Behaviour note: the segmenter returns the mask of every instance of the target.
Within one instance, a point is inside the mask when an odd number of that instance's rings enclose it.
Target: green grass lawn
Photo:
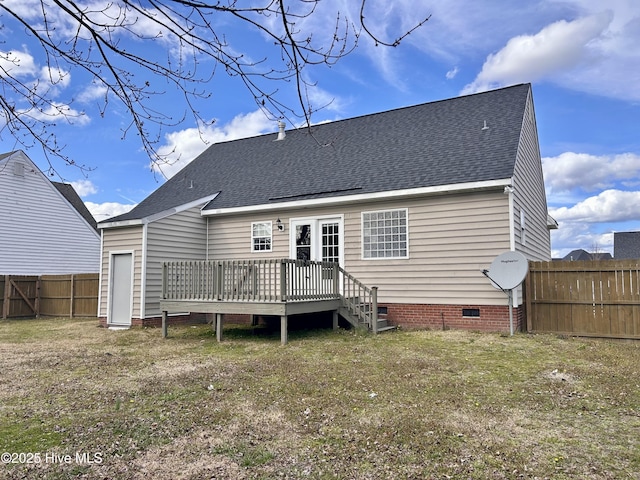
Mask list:
[[[323,330],[292,331],[287,346],[281,346],[279,332],[256,332],[246,327],[225,326],[225,341],[218,344],[209,326],[171,327],[170,338],[163,340],[159,329],[106,330],[97,327],[97,320],[42,319],[0,321],[0,452],[14,453],[0,468],[0,478],[173,479],[282,479],[565,478],[640,479],[640,344],[561,338],[551,335],[504,335],[454,331],[390,332],[376,336],[360,332]]]

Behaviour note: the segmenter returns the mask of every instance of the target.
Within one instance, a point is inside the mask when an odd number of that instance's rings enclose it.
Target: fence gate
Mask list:
[[[30,276],[0,275],[0,318],[4,319],[9,318],[47,316],[96,316],[99,284],[99,275],[95,273],[82,274]]]
[[[529,332],[553,332],[571,335],[616,338],[640,339],[640,260],[602,260],[600,261],[574,261],[530,262],[530,270],[525,283],[526,294],[527,328]]]

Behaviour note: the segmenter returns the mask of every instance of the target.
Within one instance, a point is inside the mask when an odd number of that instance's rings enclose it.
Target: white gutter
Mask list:
[[[253,205],[205,210],[201,211],[203,216],[222,215],[279,210],[289,208],[308,208],[361,202],[365,201],[391,199],[428,195],[458,193],[511,186],[512,178],[504,179],[477,182],[473,182],[399,190],[370,193],[317,199],[299,200],[269,204]]]

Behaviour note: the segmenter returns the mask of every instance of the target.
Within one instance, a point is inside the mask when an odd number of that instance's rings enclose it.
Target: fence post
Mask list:
[[[10,276],[5,274],[5,280],[3,298],[3,307],[2,318],[7,320],[10,310],[10,290],[11,286],[10,281]]]
[[[36,280],[35,290],[35,297],[34,301],[35,313],[36,318],[40,318],[40,313],[41,291],[41,278],[39,275]]]
[[[74,318],[74,281],[75,279],[74,274],[71,274],[70,283],[70,318]],[[37,286],[38,294],[38,299],[39,297],[39,289]]]

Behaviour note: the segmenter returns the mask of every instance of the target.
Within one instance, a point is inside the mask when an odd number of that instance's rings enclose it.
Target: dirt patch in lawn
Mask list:
[[[640,478],[640,345],[522,334],[513,337],[457,331],[393,332],[375,336],[360,332],[321,330],[291,332],[289,345],[281,347],[277,333],[255,335],[246,327],[227,327],[224,342],[218,344],[209,326],[172,327],[169,339],[163,340],[158,329],[135,329],[115,332],[96,327],[95,320],[42,319],[0,322],[0,450],[14,455],[4,458],[0,477],[12,479],[121,478],[189,479],[212,478],[255,479],[404,478]]]

